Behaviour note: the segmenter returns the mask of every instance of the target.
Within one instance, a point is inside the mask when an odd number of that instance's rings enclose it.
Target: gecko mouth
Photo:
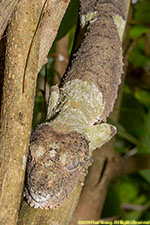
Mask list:
[[[36,208],[41,207],[39,208],[43,208],[47,205],[48,201],[48,200],[50,197],[49,193],[48,196],[47,194],[46,196],[44,192],[40,192],[36,193],[36,192],[32,190],[32,188],[29,190],[26,186],[25,191],[26,200],[32,207]]]
[[[66,187],[62,189],[61,186],[62,185],[66,185],[63,183],[65,179],[63,178],[62,177],[57,185],[55,179],[49,186],[49,183],[45,181],[47,183],[46,188],[45,190],[42,185],[37,188],[38,185],[35,183],[30,178],[30,182],[26,184],[25,191],[25,197],[28,204],[32,207],[37,208],[48,209],[52,209],[60,205],[60,204],[68,195],[66,188]]]
[[[45,192],[39,192],[41,191],[37,192],[33,191],[31,187],[30,191],[26,186],[25,191],[26,201],[27,201],[29,205],[35,208],[49,209],[53,209],[54,207],[59,206],[59,201],[58,202],[55,200],[59,200],[60,192],[55,195],[49,194],[51,193],[45,194]]]

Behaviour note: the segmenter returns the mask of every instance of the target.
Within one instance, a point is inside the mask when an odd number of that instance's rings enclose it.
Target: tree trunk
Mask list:
[[[31,129],[34,100],[37,75],[41,66],[45,63],[46,56],[55,37],[61,20],[69,2],[60,2],[58,5],[56,2],[48,1],[34,1],[23,0],[18,3],[14,13],[13,13],[10,24],[7,31],[7,45],[5,63],[5,73],[3,91],[1,117],[1,134],[0,147],[1,151],[0,180],[0,224],[14,225],[17,221],[19,207],[23,190],[25,170],[26,169],[27,151]],[[49,24],[48,30],[53,32],[47,40],[41,38],[49,20],[52,23]],[[49,15],[49,9],[54,8],[54,12]],[[10,10],[6,7],[8,14]],[[10,11],[14,11],[12,7]],[[3,1],[1,4],[3,7]]]
[[[31,6],[28,1],[23,1],[18,3],[16,11],[13,15],[11,23],[9,26],[8,32],[5,67],[5,75],[4,79],[2,111],[1,138],[1,152],[2,162],[0,171],[1,175],[1,199],[0,203],[2,224],[15,224],[17,220],[17,214],[20,206],[20,202],[23,188],[24,181],[23,177],[24,177],[26,167],[27,151],[31,127],[32,115],[35,91],[39,49],[39,38],[37,35],[37,39],[34,45],[34,50],[30,55],[26,71],[27,76],[26,79],[26,88],[24,93],[22,93],[22,87],[23,83],[22,80],[29,47],[31,42],[31,37],[33,37],[37,22],[39,18],[38,10],[41,8],[41,3],[35,4],[35,1],[32,1]]]

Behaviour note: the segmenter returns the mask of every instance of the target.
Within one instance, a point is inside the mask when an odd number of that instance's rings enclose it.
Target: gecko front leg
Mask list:
[[[90,141],[90,146],[89,144],[90,151],[92,151],[96,149],[97,148],[99,148],[111,139],[116,133],[116,127],[115,127],[110,124],[104,123],[100,123],[102,124],[97,124],[90,127],[88,133]]]
[[[59,102],[60,93],[59,88],[57,85],[55,85],[51,87],[49,97],[47,111],[47,117],[46,119],[47,121],[51,119],[55,114],[55,110]]]

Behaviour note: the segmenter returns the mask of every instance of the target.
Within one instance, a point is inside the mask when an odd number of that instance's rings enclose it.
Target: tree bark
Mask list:
[[[19,0],[1,0],[0,5],[0,40],[2,36],[3,35],[4,31],[5,30],[8,23],[15,8]]]
[[[1,119],[2,117],[1,130],[1,170],[0,168],[1,183],[0,204],[1,224],[16,224],[18,210],[19,210],[24,181],[24,176],[26,167],[27,151],[31,127],[32,115],[34,100],[38,59],[39,45],[39,36],[34,45],[34,51],[32,51],[27,68],[26,88],[25,93],[22,93],[22,80],[28,51],[31,41],[31,37],[33,37],[37,22],[39,18],[39,14],[38,12],[41,7],[41,3],[35,4],[34,0],[31,2],[25,0],[18,3],[15,13],[14,13],[8,29],[7,46],[6,55],[5,72],[2,105],[2,112]]]
[[[5,60],[6,44],[6,37],[0,40],[0,117],[1,115],[1,109],[2,95],[2,91],[4,79],[4,70]],[[0,128],[1,126],[1,122],[0,123]],[[1,121],[1,117],[0,120]]]
[[[5,73],[3,90],[1,120],[1,134],[0,147],[1,151],[0,180],[0,224],[13,225],[17,223],[18,212],[20,207],[20,203],[23,190],[25,172],[28,146],[31,129],[34,100],[37,74],[40,68],[45,62],[48,51],[57,33],[58,28],[64,13],[69,2],[67,1],[58,3],[55,1],[49,1],[23,0],[18,3],[15,11],[12,16],[10,25],[9,25],[7,33],[7,45],[5,62]],[[43,35],[44,30],[48,26],[48,30],[53,31],[52,36],[49,32],[48,45],[45,39],[41,40]],[[4,3],[4,8],[8,9],[7,14],[14,9],[9,10],[11,5],[7,8]],[[54,8],[54,12],[49,15],[49,9]],[[49,20],[53,21],[54,23],[47,24]],[[43,46],[46,45],[46,46],[43,52]]]

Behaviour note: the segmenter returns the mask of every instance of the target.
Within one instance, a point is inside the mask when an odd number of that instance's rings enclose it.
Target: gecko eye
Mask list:
[[[79,163],[80,162],[78,158],[74,158],[76,159],[72,159],[66,166],[66,167],[69,171],[73,171],[74,170],[78,167]]]

